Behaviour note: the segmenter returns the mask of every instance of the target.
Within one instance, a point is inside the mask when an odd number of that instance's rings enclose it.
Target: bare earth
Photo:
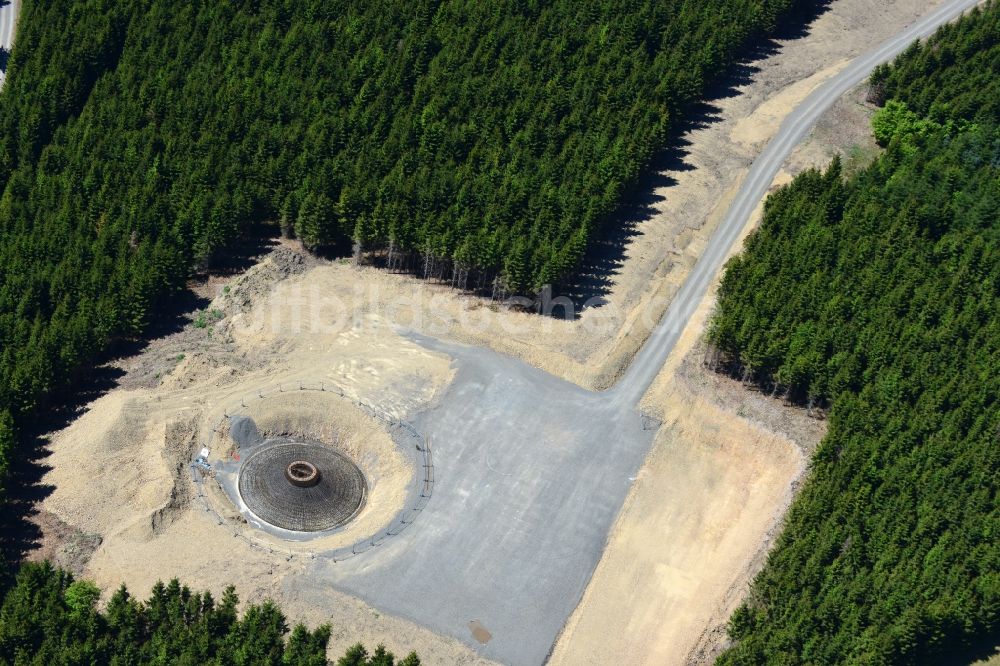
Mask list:
[[[491,347],[591,389],[610,385],[660,317],[673,292],[682,283],[731,200],[746,169],[791,108],[850,59],[941,3],[933,0],[838,0],[811,26],[808,37],[782,43],[776,53],[754,64],[758,70],[736,95],[715,102],[717,121],[688,134],[687,170],[669,174],[676,182],[652,191],[652,212],[640,221],[603,307],[588,309],[574,322],[496,309],[483,301],[403,276],[303,258],[292,246],[282,247],[244,275],[207,285],[213,300],[205,327],[189,326],[123,363],[122,386],[91,404],[83,416],[53,437],[46,482],[56,489],[42,504],[43,551],[109,590],[124,582],[141,595],[159,578],[179,577],[191,587],[219,592],[232,583],[246,602],[276,599],[294,621],[333,624],[332,657],[354,642],[384,643],[398,654],[416,649],[427,664],[488,664],[467,646],[402,619],[387,616],[330,587],[294,584],[310,564],[305,556],[277,554],[233,537],[232,524],[219,525],[195,498],[186,465],[226,409],[262,391],[308,379],[338,387],[348,396],[401,419],[430,407],[451,379],[449,357],[420,347],[398,333],[403,327],[440,338]],[[663,426],[622,510],[594,576],[553,651],[552,663],[705,663],[725,641],[721,627],[761,565],[824,424],[701,369],[699,341],[715,296],[709,295],[643,403],[648,411],[662,416]],[[778,182],[841,151],[850,167],[876,154],[868,136],[862,90],[842,99],[790,159]]]
[[[726,645],[725,624],[760,570],[812,452],[825,430],[824,423],[702,368],[703,348],[698,344],[716,297],[710,292],[645,400],[646,408],[663,413],[664,425],[621,513],[603,557],[582,600],[555,647],[551,664],[709,664]],[[707,147],[702,159],[737,162],[744,148],[759,148],[772,136],[786,113],[854,54],[859,44],[847,37],[863,35],[873,44],[938,4],[933,2],[834,2],[829,13],[814,22],[809,39],[786,45],[779,54],[758,65],[766,75],[805,62],[835,62],[819,73],[786,87],[762,102],[752,93],[720,103],[737,107],[693,142],[693,148]],[[835,154],[841,154],[848,170],[863,166],[878,153],[867,126],[873,110],[864,104],[865,89],[862,85],[838,101],[791,156],[773,184],[779,186],[807,168],[824,168]],[[726,189],[722,178],[700,184],[725,198],[738,182]],[[759,207],[749,227],[754,228],[761,217]],[[868,19],[880,11],[886,13],[882,21]]]
[[[484,306],[480,298],[456,296],[450,288],[367,269],[357,287],[369,290],[369,300],[387,300],[402,295],[421,304],[421,314],[410,328],[424,329],[427,334],[494,349],[585,387],[599,389],[610,386],[657,323],[675,291],[682,284],[732,200],[749,165],[778,128],[783,117],[812,90],[848,62],[940,4],[942,0],[834,0],[828,11],[811,24],[807,37],[778,43],[778,53],[753,63],[751,81],[734,89],[738,94],[713,101],[710,123],[685,135],[684,169],[664,172],[666,182],[640,194],[639,221],[629,242],[620,268],[611,278],[610,292],[603,295],[607,305],[584,309],[576,322],[509,311],[491,313],[491,325],[475,330]],[[866,124],[837,123],[836,131],[816,136],[819,146],[789,162],[790,171],[826,163],[835,150],[849,152],[854,143],[868,143]]]
[[[231,284],[230,294],[221,296],[211,305],[230,315],[210,327],[188,329],[155,343],[140,356],[127,360],[124,386],[97,400],[69,427],[54,436],[46,479],[56,490],[42,503],[42,524],[46,537],[40,554],[53,555],[108,591],[123,583],[142,596],[157,580],[177,577],[194,589],[208,589],[217,594],[232,583],[245,603],[279,599],[293,622],[332,623],[331,656],[360,640],[372,646],[380,641],[399,654],[415,649],[431,657],[427,663],[482,663],[464,646],[405,621],[381,615],[347,595],[326,589],[322,599],[305,602],[285,592],[284,579],[302,575],[309,558],[268,551],[233,537],[235,521],[221,525],[195,500],[187,466],[198,447],[207,442],[224,411],[238,409],[242,400],[253,406],[259,390],[269,394],[282,385],[291,393],[303,377],[350,389],[345,392],[388,413],[400,414],[427,403],[451,375],[448,358],[427,352],[375,322],[364,337],[354,330],[318,339],[282,316],[298,316],[301,276],[274,271],[275,262],[287,263],[289,250],[282,248]],[[251,335],[239,326],[239,311],[253,303],[265,308],[276,325],[265,335]],[[351,527],[383,522],[396,510],[394,492],[382,492]],[[361,461],[365,454],[351,447],[353,429],[373,439],[350,407],[330,415],[347,432],[345,449]],[[402,482],[399,469],[387,468],[378,479],[368,469],[368,479],[394,489]],[[350,283],[324,282],[321,274],[310,274],[310,283],[350,294]],[[84,566],[71,558],[85,548],[94,551]],[[349,279],[349,273],[321,269],[328,277]],[[263,412],[266,419],[276,413],[273,405]],[[134,388],[156,382],[154,388]]]

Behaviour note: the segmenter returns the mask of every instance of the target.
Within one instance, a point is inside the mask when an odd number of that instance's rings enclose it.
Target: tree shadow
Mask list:
[[[1000,659],[1000,639],[996,635],[990,636],[988,635],[974,639],[967,645],[950,647],[948,655],[931,655],[940,666],[967,666],[972,665],[990,660],[989,663],[994,663],[993,660]],[[929,659],[926,663],[931,663]]]
[[[339,236],[326,243],[310,250],[311,254],[327,261],[337,261],[352,257],[353,251],[353,241],[346,236]]]
[[[86,410],[86,406],[117,386],[117,381],[125,372],[105,364],[93,369],[74,383],[74,389],[53,394],[44,406],[39,407],[35,418],[21,431],[16,455],[11,462],[9,478],[0,519],[0,555],[5,564],[16,565],[40,544],[43,534],[34,519],[38,512],[38,505],[53,492],[54,486],[43,482],[44,475],[52,468],[46,461],[49,455],[49,434],[65,427]],[[13,569],[4,573],[13,574]]]
[[[677,110],[665,148],[657,153],[642,171],[642,175],[626,193],[618,210],[602,223],[597,236],[589,245],[579,270],[573,278],[558,289],[559,297],[568,297],[575,305],[572,309],[577,317],[587,308],[602,306],[625,262],[629,246],[640,233],[639,227],[657,214],[657,205],[666,199],[663,190],[677,184],[674,174],[695,169],[688,161],[691,133],[720,121],[720,108],[713,103],[740,95],[740,88],[751,83],[761,70],[757,63],[781,51],[783,42],[804,38],[809,35],[811,24],[829,8],[832,0],[818,0],[809,6],[789,14],[778,24],[770,37],[758,40],[742,49],[734,63],[723,70],[707,87],[700,99]],[[557,311],[541,309],[543,314],[565,318],[568,311],[561,306]]]
[[[16,455],[11,463],[9,480],[0,514],[0,563],[16,565],[41,544],[43,534],[35,519],[39,512],[39,504],[53,493],[54,486],[44,482],[44,476],[51,468],[47,461],[52,434],[67,427],[88,410],[90,404],[119,386],[126,373],[120,366],[120,362],[144,352],[152,343],[180,332],[209,304],[210,300],[197,294],[190,286],[178,293],[167,294],[150,310],[154,314],[141,337],[116,339],[86,370],[80,372],[66,388],[53,391],[39,407],[30,422],[22,426]],[[213,257],[210,267],[194,274],[195,281],[239,273],[251,266],[277,244],[274,228],[262,225],[249,229],[224,252]],[[14,566],[10,566],[2,575],[13,575]],[[106,473],[115,474],[109,466]]]
[[[242,230],[239,237],[228,243],[213,256],[209,264],[201,269],[195,274],[195,278],[206,278],[210,276],[231,276],[244,272],[256,263],[259,258],[274,249],[278,244],[278,231],[276,225],[263,223],[255,223]]]

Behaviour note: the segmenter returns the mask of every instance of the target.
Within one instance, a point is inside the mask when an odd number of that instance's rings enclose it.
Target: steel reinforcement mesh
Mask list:
[[[247,507],[261,520],[283,529],[312,532],[335,528],[351,520],[359,511],[365,499],[366,483],[362,472],[348,459],[336,451],[320,444],[297,442],[266,443],[243,462],[240,469],[238,482],[239,492]],[[318,484],[308,487],[294,486],[284,475],[289,464],[299,460],[312,463],[319,470],[320,478]]]

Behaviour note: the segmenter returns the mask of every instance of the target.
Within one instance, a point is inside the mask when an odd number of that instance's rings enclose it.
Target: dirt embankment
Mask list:
[[[215,297],[180,331],[152,343],[145,351],[118,363],[125,372],[120,387],[93,402],[75,422],[53,436],[45,483],[55,487],[38,509],[44,540],[38,556],[48,556],[111,591],[124,581],[135,594],[145,595],[156,581],[177,577],[191,587],[219,593],[233,583],[244,602],[279,601],[292,621],[334,624],[331,655],[339,655],[354,642],[383,643],[400,655],[414,649],[426,656],[425,663],[484,663],[456,640],[440,637],[405,620],[385,616],[332,588],[306,605],[285,579],[304,575],[310,561],[308,553],[298,555],[255,545],[234,536],[235,510],[222,520],[195,497],[187,466],[228,410],[235,411],[264,393],[301,403],[297,414],[332,408],[288,391],[305,379],[344,391],[340,402],[361,401],[399,419],[431,401],[452,374],[449,358],[428,352],[397,334],[390,325],[357,301],[349,274],[306,257],[289,245],[280,245],[247,272],[230,279],[214,278],[199,290]],[[358,525],[392,519],[412,470],[391,463],[390,442],[383,432],[371,432],[371,419],[351,408],[335,420],[342,428],[347,452],[365,464],[372,455],[362,440],[379,444],[381,455],[369,468],[373,494]],[[335,292],[349,310],[361,312],[361,327],[334,331],[306,329],[300,323],[325,304],[314,297]],[[269,325],[260,331],[244,324],[256,314]]]
[[[689,273],[730,204],[749,165],[778,128],[786,115],[814,89],[856,56],[919,17],[941,0],[838,0],[809,27],[809,36],[775,43],[773,54],[747,65],[749,74],[708,104],[703,118],[679,140],[684,147],[648,183],[621,223],[631,229],[610,272],[596,276],[608,284],[597,293],[605,305],[586,308],[579,298],[570,305],[580,316],[572,320],[509,310],[475,296],[463,295],[446,286],[372,268],[356,268],[346,261],[313,268],[310,275],[323,273],[323,282],[354,291],[353,304],[364,303],[360,311],[347,311],[338,291],[329,291],[304,324],[328,329],[349,326],[367,314],[377,313],[383,320],[432,335],[495,349],[586,387],[603,388],[611,385],[657,323],[673,295]],[[874,149],[865,129],[863,104],[840,105],[838,114],[828,115],[826,129],[815,133],[808,149],[799,151],[787,166],[787,174],[826,163],[835,151],[845,153],[849,161],[869,159]],[[557,314],[563,311],[557,303],[551,308]]]
[[[715,301],[714,288],[706,297],[643,403],[647,411],[663,416],[663,426],[611,534],[606,551],[580,603],[554,648],[551,664],[710,664],[726,644],[725,624],[762,567],[813,450],[825,431],[825,423],[704,368],[700,341]],[[741,96],[717,102],[722,121],[692,133],[690,159],[697,170],[680,174],[664,206],[681,200],[700,212],[703,224],[690,238],[696,253],[737,188],[746,157],[759,150],[779,126],[783,116],[823,80],[864,48],[876,44],[940,3],[932,0],[883,3],[866,0],[839,0],[811,26],[809,38],[783,45],[779,52],[757,64],[759,70]],[[879,153],[868,131],[872,109],[864,103],[864,85],[839,100],[784,165],[773,186],[783,184],[806,168],[826,166],[835,153],[843,156],[848,172],[869,163]],[[759,205],[747,231],[756,225],[763,207]],[[641,239],[629,249],[640,253],[647,242]]]

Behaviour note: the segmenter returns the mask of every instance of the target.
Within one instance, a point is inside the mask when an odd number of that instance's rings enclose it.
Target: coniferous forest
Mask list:
[[[771,32],[784,14],[813,5],[811,0],[464,1],[411,2],[25,0],[0,109],[0,483],[18,452],[18,432],[55,391],[69,386],[111,341],[138,336],[195,269],[209,266],[253,225],[272,222],[313,249],[350,243],[358,256],[472,289],[528,294],[571,277],[587,247],[683,112],[746,44]],[[874,97],[884,104],[872,127],[886,151],[869,167],[846,179],[837,161],[823,172],[807,172],[768,199],[762,224],[727,270],[710,336],[728,363],[777,396],[829,410],[830,427],[768,563],[729,626],[735,644],[720,660],[726,664],[840,663],[919,664],[978,654],[1000,636],[1000,512],[997,496],[1000,445],[1000,5],[993,2],[872,74]],[[25,565],[9,584],[0,612],[0,661],[15,663],[323,663],[329,629],[288,631],[280,611],[267,603],[237,615],[235,594],[218,601],[171,582],[140,602],[121,590],[99,611],[94,588],[46,565]],[[340,664],[393,664],[391,655],[354,648]]]
[[[273,223],[311,248],[354,246],[357,256],[469,289],[524,294],[571,276],[586,248],[655,151],[664,148],[677,117],[742,50],[775,30],[778,22],[823,0],[630,0],[626,2],[417,0],[368,2],[289,0],[167,2],[157,0],[24,0],[0,104],[0,498],[8,485],[23,431],[114,342],[139,337],[195,270],[209,267],[252,227]],[[177,632],[197,634],[199,652],[186,663],[220,663],[217,650],[250,619],[236,620],[231,608],[169,587],[170,600],[122,601],[100,614],[62,572],[30,568],[10,590],[1,617],[0,659],[28,663],[33,650],[43,659],[118,663],[173,662],[167,647]],[[325,642],[322,632],[304,636],[296,629],[282,659],[297,664],[287,653]],[[278,626],[276,609],[254,609],[252,621]],[[272,630],[267,654],[280,653]],[[6,588],[15,569],[2,567]],[[194,622],[181,630],[176,613]]]
[[[246,2],[99,0],[25,0],[0,106],[0,480],[15,451],[18,428],[54,390],[65,387],[113,340],[138,336],[170,293],[182,287],[193,268],[207,265],[255,223],[273,222],[311,247],[352,242],[362,257],[377,253],[388,266],[449,280],[459,287],[526,293],[571,275],[589,241],[656,150],[664,147],[673,120],[748,43],[769,33],[783,15],[812,6],[816,0],[636,0],[628,2],[419,0],[368,2],[277,0]]]
[[[837,160],[824,172],[808,171],[768,198],[761,226],[726,269],[709,337],[731,369],[758,383],[766,391],[809,406],[829,406],[829,430],[812,460],[810,476],[790,510],[784,530],[743,606],[731,618],[729,630],[735,644],[720,660],[721,664],[959,664],[992,652],[1000,640],[1000,324],[1000,3],[993,1],[873,73],[871,88],[886,104],[873,119],[873,131],[886,151],[869,167],[846,180]]]
[[[271,603],[249,606],[240,618],[237,595],[230,587],[218,602],[208,593],[194,593],[174,580],[168,584],[156,583],[147,601],[135,600],[123,585],[112,595],[103,611],[97,608],[100,591],[90,582],[73,580],[72,576],[45,563],[21,566],[15,583],[0,606],[0,663],[16,666],[64,664],[135,666],[146,664],[206,666],[325,666],[330,627],[325,625],[311,631],[298,624],[290,633],[283,614]],[[335,664],[341,666],[419,666],[420,660],[412,653],[400,662],[380,645],[372,654],[355,644]]]

